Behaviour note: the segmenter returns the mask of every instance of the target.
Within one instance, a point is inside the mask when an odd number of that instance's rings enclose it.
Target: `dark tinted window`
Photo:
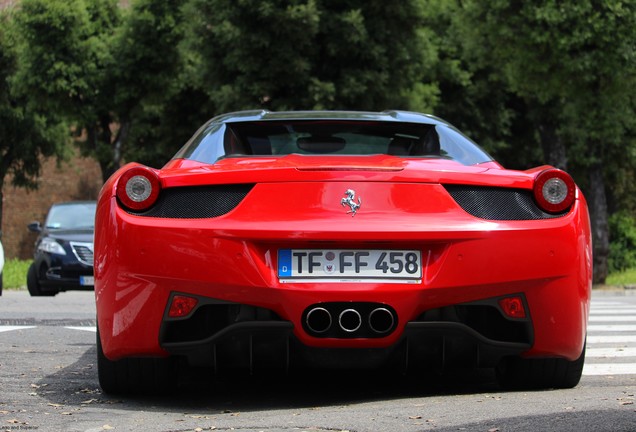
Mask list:
[[[301,154],[306,155],[362,155],[385,154],[403,157],[427,157],[448,158],[469,165],[493,160],[485,152],[458,131],[443,125],[412,123],[332,120],[318,120],[304,121],[253,121],[211,125],[198,133],[175,157],[192,159],[204,162],[213,163],[221,157]]]

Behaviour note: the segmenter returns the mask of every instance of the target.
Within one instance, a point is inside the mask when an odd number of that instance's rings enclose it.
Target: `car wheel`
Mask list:
[[[573,361],[558,358],[544,359],[524,359],[516,357],[504,359],[497,368],[497,379],[500,385],[507,389],[543,389],[550,388],[565,389],[575,387],[579,382],[581,377],[585,359],[585,344],[583,350],[579,358]]]
[[[34,263],[31,264],[27,273],[27,287],[29,292],[31,296],[53,296],[57,294],[57,291],[43,291],[39,283],[38,278],[38,274],[37,269]]]
[[[110,360],[104,355],[98,328],[96,337],[98,377],[100,385],[104,393],[111,394],[164,394],[175,389],[177,383],[175,361],[170,358],[127,358],[115,361]]]

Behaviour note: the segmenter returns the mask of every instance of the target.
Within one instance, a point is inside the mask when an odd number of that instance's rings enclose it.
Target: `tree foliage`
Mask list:
[[[23,93],[32,95],[36,103],[50,112],[63,116],[74,125],[78,133],[85,133],[90,147],[90,152],[85,148],[85,153],[95,155],[104,171],[109,172],[117,160],[106,161],[103,154],[111,152],[113,123],[116,119],[112,114],[112,77],[113,59],[111,47],[115,31],[120,21],[120,13],[116,0],[71,0],[65,1],[23,0],[15,15],[15,19],[21,46],[21,64],[15,79]]]
[[[430,33],[422,24],[426,11],[421,1],[409,0],[386,7],[386,3],[376,0],[323,1],[309,0],[284,1],[280,0],[212,0],[192,0],[189,4],[189,48],[199,56],[198,82],[206,90],[219,111],[261,107],[277,110],[296,109],[356,109],[379,110],[398,107],[425,110],[433,108],[437,95],[437,86],[426,79],[435,61],[436,49],[429,39]]]
[[[506,99],[521,102],[518,112],[524,114],[525,131],[531,140],[519,140],[521,146],[538,142],[543,150],[543,161],[571,171],[586,193],[592,219],[594,246],[595,281],[603,282],[607,274],[607,262],[609,251],[608,194],[613,194],[605,179],[619,176],[626,171],[633,172],[634,158],[624,149],[627,141],[633,149],[636,126],[633,95],[636,88],[636,55],[633,42],[636,38],[636,4],[619,0],[586,0],[574,3],[546,0],[523,2],[516,0],[499,0],[487,3],[467,0],[457,8],[461,16],[457,29],[464,42],[463,49],[479,71],[484,71],[503,85],[507,93]],[[510,143],[518,139],[510,135]]]
[[[39,155],[63,155],[66,141],[61,127],[63,120],[72,126],[83,153],[99,160],[105,179],[125,160],[136,160],[156,167],[165,162],[204,120],[218,113],[243,109],[404,109],[433,112],[447,119],[481,143],[507,167],[521,169],[546,163],[569,170],[586,193],[593,222],[596,280],[602,282],[607,272],[610,225],[615,245],[630,244],[632,226],[626,221],[636,213],[636,140],[635,90],[636,84],[636,3],[620,0],[582,0],[578,2],[497,0],[485,3],[475,0],[407,0],[389,5],[378,0],[173,0],[133,0],[123,8],[117,0],[23,0],[0,30],[0,169],[13,172],[17,184],[33,185],[39,171]],[[614,246],[611,264],[618,263]]]
[[[117,79],[118,87],[116,94],[122,123],[130,125],[128,145],[124,150],[124,156],[130,160],[134,160],[154,166],[161,166],[193,133],[196,128],[211,116],[212,110],[211,102],[204,90],[194,84],[192,54],[181,49],[182,42],[186,27],[182,11],[183,1],[139,0],[133,3],[125,18],[120,36],[116,43],[116,57],[120,72]]]
[[[24,92],[35,95],[39,104],[67,118],[85,138],[81,147],[84,154],[94,156],[100,163],[104,180],[118,168],[126,157],[131,134],[143,135],[144,122],[157,117],[158,108],[173,91],[173,80],[180,68],[178,48],[180,37],[180,13],[179,2],[166,2],[154,0],[138,0],[130,8],[122,11],[117,0],[23,0],[15,18],[24,51],[23,62],[17,78]]]
[[[613,240],[610,246],[609,265],[610,271],[618,272],[630,269],[636,267],[636,220],[631,212],[623,210],[612,215],[609,219],[610,232],[612,235]]]
[[[65,155],[65,145],[68,140],[67,130],[60,118],[53,113],[44,110],[27,94],[19,91],[15,83],[15,77],[18,64],[19,53],[10,32],[11,27],[10,16],[6,14],[0,14],[0,227],[2,220],[3,211],[2,202],[2,191],[6,175],[10,175],[14,186],[30,188],[35,188],[40,174],[42,157],[55,156],[62,159]]]

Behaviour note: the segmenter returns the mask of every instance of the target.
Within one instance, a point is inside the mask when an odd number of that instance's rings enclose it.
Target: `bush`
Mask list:
[[[609,220],[610,236],[610,251],[608,263],[610,273],[623,271],[632,268],[636,268],[636,218],[631,212],[621,211],[610,216]]]

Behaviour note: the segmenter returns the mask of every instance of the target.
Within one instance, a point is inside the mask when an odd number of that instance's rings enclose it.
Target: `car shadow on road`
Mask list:
[[[398,373],[358,372],[307,371],[269,374],[216,374],[210,369],[180,368],[179,387],[169,394],[161,395],[109,395],[102,393],[98,382],[96,349],[93,345],[75,363],[59,369],[38,382],[38,395],[44,397],[53,405],[80,406],[103,404],[117,404],[119,408],[139,409],[180,412],[184,409],[198,408],[221,412],[292,408],[317,407],[414,397],[499,392],[492,370],[461,370],[445,374],[432,372],[406,376]]]

